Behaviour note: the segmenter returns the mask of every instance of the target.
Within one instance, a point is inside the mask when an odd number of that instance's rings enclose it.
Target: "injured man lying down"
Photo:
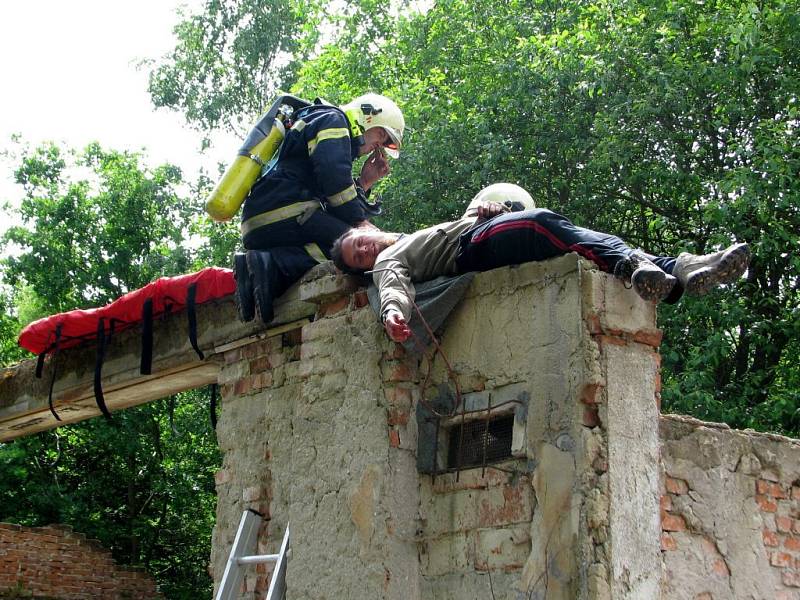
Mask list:
[[[415,293],[414,283],[427,281],[442,275],[448,276],[547,259],[574,252],[592,261],[602,270],[619,278],[646,301],[676,303],[683,294],[702,296],[717,286],[734,282],[747,270],[751,255],[747,243],[737,243],[712,254],[698,255],[683,252],[676,257],[655,256],[630,247],[618,237],[577,226],[566,218],[546,209],[534,208],[533,200],[525,190],[513,184],[495,184],[483,190],[475,197],[460,220],[438,224],[409,235],[364,229],[351,229],[335,241],[332,252],[335,265],[342,271],[353,274],[371,274],[380,296],[380,316],[388,336],[396,342],[405,342],[410,336],[409,322]]]

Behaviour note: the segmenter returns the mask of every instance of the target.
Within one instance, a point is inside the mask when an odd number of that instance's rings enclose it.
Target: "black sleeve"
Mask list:
[[[367,216],[359,199],[359,193],[352,176],[352,166],[351,143],[349,125],[345,116],[339,112],[333,110],[314,120],[313,124],[306,127],[303,132],[318,189],[322,191],[324,201],[327,209],[332,215],[349,224],[355,224],[364,220]]]

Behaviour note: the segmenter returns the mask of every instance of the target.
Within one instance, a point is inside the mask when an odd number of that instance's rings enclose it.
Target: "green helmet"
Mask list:
[[[341,107],[348,117],[353,127],[354,123],[362,133],[374,127],[382,127],[388,134],[392,141],[391,145],[386,146],[387,153],[394,158],[398,157],[402,141],[405,124],[403,115],[400,109],[390,98],[374,93],[369,93],[358,97]]]

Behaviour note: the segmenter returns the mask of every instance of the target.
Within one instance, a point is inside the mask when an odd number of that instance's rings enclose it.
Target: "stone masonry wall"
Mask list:
[[[665,572],[663,599],[723,600],[744,598],[786,600],[800,600],[800,441],[772,435],[732,431],[725,426],[704,423],[684,417],[667,416],[661,419],[663,478],[661,502],[662,552]]]
[[[107,600],[154,600],[163,598],[151,577],[145,572],[116,565],[109,551],[103,548],[94,540],[87,540],[85,535],[76,533],[66,526],[29,527],[0,523],[0,595],[8,591],[18,592],[23,597],[77,600],[96,598]]]
[[[347,277],[324,276],[300,285],[300,299],[319,306],[313,322],[227,351],[221,371],[222,412],[217,431],[225,461],[217,477],[219,499],[211,562],[218,583],[243,509],[252,507],[267,516],[257,551],[276,552],[285,527],[290,524],[292,554],[287,573],[288,599],[360,598],[448,600],[492,597],[496,600],[655,597],[660,578],[653,565],[659,563],[657,401],[658,341],[653,308],[591,265],[572,255],[558,259],[480,274],[445,326],[441,341],[466,402],[499,404],[510,398],[525,399],[526,410],[515,412],[515,457],[495,467],[432,475],[417,472],[420,427],[416,412],[422,400],[431,405],[456,393],[440,356],[430,363],[388,341],[361,291]],[[267,570],[255,567],[247,574],[241,598],[256,599],[268,586]]]

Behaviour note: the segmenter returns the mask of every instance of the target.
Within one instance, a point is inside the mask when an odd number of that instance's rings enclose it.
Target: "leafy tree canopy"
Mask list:
[[[409,131],[402,158],[393,165],[392,177],[378,187],[389,200],[382,227],[407,231],[458,215],[465,202],[484,185],[497,181],[514,181],[531,191],[539,205],[562,211],[582,225],[615,233],[653,253],[706,252],[739,240],[750,242],[756,255],[747,280],[700,301],[686,300],[676,307],[662,307],[665,408],[734,424],[798,433],[800,426],[796,393],[797,371],[789,358],[798,338],[798,288],[800,264],[792,250],[798,243],[798,111],[800,11],[797,0],[723,0],[701,3],[690,0],[581,1],[565,5],[542,0],[511,0],[504,3],[440,0],[424,12],[392,11],[388,3],[368,0],[351,3],[332,43],[319,45],[320,37],[309,38],[293,69],[272,81],[304,96],[322,96],[338,104],[370,88],[397,98],[406,113]],[[255,103],[226,104],[227,115],[253,118]],[[262,107],[275,88],[250,77],[263,93]],[[193,65],[210,75],[217,59]],[[236,31],[229,29],[229,45],[235,45]]]

